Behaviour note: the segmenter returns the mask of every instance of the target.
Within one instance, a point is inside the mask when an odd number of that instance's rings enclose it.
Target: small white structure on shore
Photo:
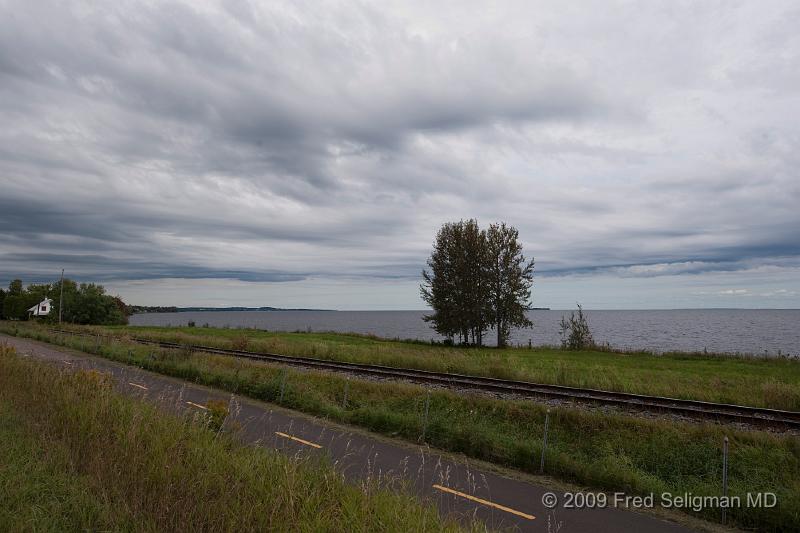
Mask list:
[[[52,306],[52,301],[50,298],[46,298],[38,304],[27,310],[33,316],[46,316],[50,313]]]

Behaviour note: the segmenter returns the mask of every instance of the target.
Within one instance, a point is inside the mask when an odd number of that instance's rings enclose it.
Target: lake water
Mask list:
[[[735,353],[800,355],[800,310],[749,310],[714,309],[710,310],[598,310],[586,312],[595,340],[618,348],[645,349],[656,351],[701,351]],[[199,326],[234,327],[253,328],[276,331],[326,331],[364,333],[390,338],[430,340],[441,338],[422,319],[423,311],[219,311],[213,312],[152,313],[135,315],[130,318],[130,325],[178,326],[193,321]],[[558,322],[569,311],[530,311],[529,316],[534,323],[533,329],[513,330],[511,340],[513,344],[555,345],[560,343]],[[492,342],[491,332],[485,340]]]

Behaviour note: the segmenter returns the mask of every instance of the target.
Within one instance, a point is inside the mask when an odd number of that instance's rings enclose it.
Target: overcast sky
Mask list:
[[[63,267],[70,278],[101,282],[130,303],[161,305],[259,305],[353,309],[422,309],[417,286],[437,228],[444,222],[475,217],[483,225],[502,220],[519,228],[526,255],[536,257],[534,305],[568,309],[578,300],[589,308],[800,307],[800,5],[796,1],[610,2],[312,2],[127,2],[0,1],[0,282],[55,280]]]

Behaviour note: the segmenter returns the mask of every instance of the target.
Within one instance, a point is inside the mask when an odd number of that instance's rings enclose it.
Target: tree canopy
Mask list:
[[[8,291],[5,291],[2,300],[2,317],[8,319],[25,320],[29,318],[28,309],[39,303],[46,297],[53,300],[51,312],[40,320],[56,324],[59,319],[59,310],[61,310],[63,322],[82,324],[110,325],[127,323],[127,308],[119,297],[108,295],[102,285],[87,283],[78,284],[72,280],[64,279],[63,306],[60,300],[61,292],[61,281],[51,284],[31,284],[24,288],[21,280],[14,280],[10,283]]]
[[[32,284],[28,288],[24,288],[21,280],[15,279],[9,283],[8,291],[5,291],[2,306],[2,314],[3,318],[12,319],[26,319],[28,316],[28,309],[37,304],[46,296],[49,286]]]
[[[487,263],[486,276],[489,295],[488,313],[490,322],[496,330],[498,347],[505,346],[511,327],[529,327],[533,324],[524,313],[531,308],[529,304],[533,279],[534,259],[527,262],[522,252],[522,247],[518,240],[518,230],[503,223],[491,225],[486,233]]]
[[[422,272],[423,282],[420,287],[421,297],[433,308],[433,313],[423,318],[432,323],[435,330],[452,341],[456,338],[462,343],[482,344],[484,334],[490,326],[497,331],[497,344],[502,347],[506,344],[511,327],[523,327],[532,325],[525,315],[529,307],[533,275],[534,261],[526,262],[516,229],[503,223],[490,225],[488,231],[480,230],[477,221],[472,220],[447,223],[441,227],[435,239],[432,253],[427,263],[429,268]]]
[[[485,304],[487,294],[483,266],[485,262],[485,233],[480,230],[475,220],[444,224],[437,234],[432,254],[427,263],[431,271],[423,270],[423,283],[420,288],[422,297],[434,310],[434,314],[424,317],[426,321],[433,322],[435,330],[449,339],[458,337],[460,342],[478,344],[482,343],[482,336],[487,328]]]

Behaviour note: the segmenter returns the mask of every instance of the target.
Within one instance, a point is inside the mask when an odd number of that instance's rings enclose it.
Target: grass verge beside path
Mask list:
[[[410,494],[369,486],[359,487],[348,484],[330,466],[317,461],[289,458],[275,451],[241,446],[226,434],[212,432],[198,420],[167,415],[146,404],[115,394],[107,377],[95,372],[64,373],[49,365],[22,359],[0,344],[0,531],[187,531],[459,531],[459,525],[442,521],[434,507],[422,505]]]
[[[242,329],[127,327],[90,328],[103,334],[124,334],[168,341],[375,364],[477,375],[606,390],[800,411],[800,360],[783,357],[743,357],[696,354],[677,354],[617,353],[605,351],[571,351],[549,348],[511,348],[505,349],[432,346],[421,343],[384,340],[368,336],[327,333],[284,333]]]
[[[774,508],[745,508],[729,510],[729,520],[743,527],[769,531],[800,531],[800,438],[757,431],[737,431],[731,427],[713,424],[644,419],[621,415],[562,408],[552,410],[545,473],[595,489],[642,495],[667,493],[719,496],[722,484],[722,443],[725,436],[730,438],[729,494],[746,497],[746,493],[776,492],[779,504]],[[234,358],[174,350],[165,350],[119,341],[97,344],[92,339],[48,334],[45,330],[27,330],[34,338],[67,345],[142,368],[275,403],[281,395],[281,380],[286,376],[283,406],[415,442],[422,433],[425,391],[421,386],[396,383],[350,380],[344,406],[345,376],[334,374],[300,371]],[[538,471],[545,409],[542,405],[527,401],[494,400],[482,396],[460,395],[442,390],[432,391],[426,439],[432,446],[534,473]],[[720,518],[718,509],[705,509],[695,515],[717,522]]]

